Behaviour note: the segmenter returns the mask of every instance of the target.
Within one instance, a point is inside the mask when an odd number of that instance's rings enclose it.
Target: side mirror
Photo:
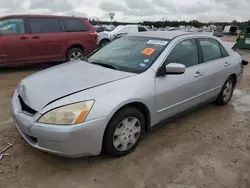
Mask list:
[[[171,63],[165,66],[166,75],[167,74],[173,74],[171,75],[175,74],[173,75],[183,74],[185,72],[186,68],[186,66],[182,64],[176,63]]]

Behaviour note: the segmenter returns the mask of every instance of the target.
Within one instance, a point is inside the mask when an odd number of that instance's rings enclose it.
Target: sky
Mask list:
[[[103,20],[110,20],[109,15],[110,12],[115,13],[114,21],[134,22],[147,21],[159,21],[166,20],[175,21],[186,20],[184,21],[197,20],[202,22],[221,21],[231,21],[235,20],[240,21],[245,21],[250,20],[250,0],[0,0],[0,17],[9,14],[48,14],[81,16]]]

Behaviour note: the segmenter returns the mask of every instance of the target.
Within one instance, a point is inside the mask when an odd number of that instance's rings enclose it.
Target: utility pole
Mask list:
[[[111,24],[112,26],[112,22],[115,15],[115,13],[109,13],[109,15],[111,20]]]

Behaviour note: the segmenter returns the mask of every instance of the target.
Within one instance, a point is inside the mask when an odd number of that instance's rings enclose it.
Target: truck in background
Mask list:
[[[237,30],[238,32],[239,27],[234,25],[228,25],[227,27],[226,25],[223,31],[224,34],[227,35],[237,35]]]

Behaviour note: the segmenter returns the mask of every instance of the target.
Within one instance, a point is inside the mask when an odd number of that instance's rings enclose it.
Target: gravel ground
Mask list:
[[[67,159],[50,155],[34,149],[23,140],[14,125],[9,112],[11,97],[15,88],[21,79],[32,73],[44,68],[40,66],[26,68],[0,69],[0,148],[3,148],[9,142],[15,144],[8,152],[11,156],[6,156],[0,163],[0,187],[7,188],[51,188],[95,188],[104,187],[127,188],[131,187],[144,188],[202,188],[206,187],[211,188],[250,188],[250,128],[249,124],[250,116],[250,66],[246,67],[243,79],[241,83],[234,92],[234,96],[229,105],[223,107],[219,107],[212,104],[207,105],[180,118],[174,120],[164,125],[160,125],[145,137],[137,149],[132,153],[125,157],[116,159],[105,156],[88,157],[77,159]],[[250,60],[250,53],[245,51],[241,51],[244,58]]]

